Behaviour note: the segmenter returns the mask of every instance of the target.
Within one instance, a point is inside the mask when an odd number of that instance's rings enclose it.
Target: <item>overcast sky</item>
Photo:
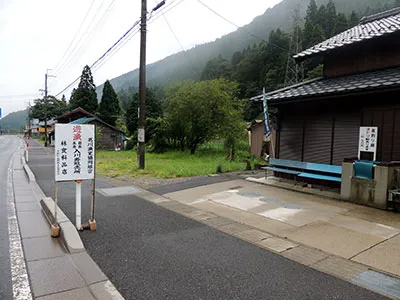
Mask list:
[[[54,0],[0,0],[0,106],[3,111],[3,117],[11,112],[23,109],[30,101],[41,96],[39,89],[44,89],[44,76],[47,68],[52,69],[49,73],[58,76],[55,78],[49,78],[49,94],[56,94],[79,76],[85,63],[90,65],[106,51],[140,16],[140,0],[70,0],[66,1]],[[211,41],[237,29],[208,10],[196,0],[167,0],[163,10],[168,21],[184,49],[189,49],[198,44]],[[240,26],[247,24],[255,17],[265,12],[267,8],[277,4],[281,0],[201,0],[206,4],[229,20]],[[137,68],[139,64],[139,34],[137,34],[99,68],[92,71],[96,85],[102,84],[106,79],[110,79]],[[155,62],[182,49],[169,28],[165,20],[161,15],[153,17],[149,24],[148,35],[147,63]],[[148,0],[148,10],[154,7],[159,0]],[[70,90],[64,92],[69,98]]]

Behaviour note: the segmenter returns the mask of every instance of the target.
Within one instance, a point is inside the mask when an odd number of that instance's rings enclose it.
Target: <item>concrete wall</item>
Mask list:
[[[361,178],[355,178],[353,175],[353,163],[349,162],[344,162],[342,165],[342,173],[341,196],[342,199],[350,202],[369,206],[381,209],[387,209],[387,204],[388,190],[392,189],[395,177],[394,172],[395,167],[388,165],[376,165],[374,168],[374,179],[370,180]]]

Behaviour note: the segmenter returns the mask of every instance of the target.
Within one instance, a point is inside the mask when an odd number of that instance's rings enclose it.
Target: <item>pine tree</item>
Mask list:
[[[359,24],[359,18],[354,10],[353,12],[352,10],[352,12],[349,19],[349,28],[351,28]]]
[[[315,0],[310,0],[310,2],[307,8],[306,18],[306,22],[309,21],[316,23],[318,20],[318,7]]]
[[[125,119],[126,117],[126,125],[129,132],[132,135],[136,134],[138,126],[138,110],[139,98],[137,92],[133,97],[129,107],[126,112]],[[162,116],[162,109],[161,102],[157,98],[152,90],[146,88],[146,119],[149,118],[157,119],[157,118]],[[147,135],[146,140],[149,138]]]
[[[83,70],[78,88],[72,92],[70,102],[70,109],[74,109],[80,107],[93,114],[96,112],[98,105],[97,99],[96,88],[93,81],[93,77],[89,66],[86,65]]]
[[[115,126],[116,122],[121,112],[121,109],[118,97],[113,88],[110,82],[107,80],[104,84],[102,96],[98,111],[101,119],[110,125]]]
[[[346,16],[344,13],[339,13],[337,16],[335,27],[333,31],[333,35],[335,35],[345,31],[348,29],[348,24]]]
[[[337,21],[337,14],[335,5],[333,1],[331,0],[327,3],[326,10],[325,30],[325,36],[328,38],[332,37],[335,33],[335,28]]]
[[[310,0],[310,2],[307,8],[307,14],[306,12],[304,31],[303,44],[303,48],[306,49],[314,45],[313,42],[313,34],[315,23],[316,25],[319,21],[318,12],[318,7],[315,1],[316,0]]]

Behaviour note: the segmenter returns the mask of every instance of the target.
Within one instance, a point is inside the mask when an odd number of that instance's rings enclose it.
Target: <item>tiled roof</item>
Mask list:
[[[116,131],[123,133],[123,131],[103,121],[103,120],[96,116],[92,117],[84,117],[71,122],[69,123],[72,124],[86,124],[94,120],[95,120]]]
[[[82,117],[84,118],[81,118],[71,122],[71,124],[85,124],[97,118],[93,117],[89,117],[91,118],[86,117]]]
[[[320,43],[294,56],[295,59],[302,59],[327,51],[366,40],[393,33],[400,30],[400,8],[396,8],[391,10],[364,18],[361,20],[360,24],[323,42]]]
[[[340,77],[336,78],[326,79],[321,78],[301,83],[296,85],[271,92],[266,95],[267,100],[273,103],[278,103],[282,100],[293,100],[303,98],[317,97],[340,94],[349,94],[357,92],[366,92],[372,90],[400,88],[400,68],[396,68],[390,69]],[[260,95],[249,100],[258,101],[262,101],[262,95]]]

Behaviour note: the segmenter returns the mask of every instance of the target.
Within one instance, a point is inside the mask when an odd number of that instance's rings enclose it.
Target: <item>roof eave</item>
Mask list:
[[[400,86],[389,88],[386,86],[379,88],[373,88],[362,90],[358,90],[354,92],[349,91],[332,93],[326,94],[328,93],[322,94],[317,94],[305,96],[287,98],[273,99],[269,100],[269,105],[274,107],[287,104],[291,104],[299,102],[304,102],[320,100],[333,99],[342,98],[348,96],[354,96],[367,95],[379,93],[384,92],[393,92],[400,91]]]

